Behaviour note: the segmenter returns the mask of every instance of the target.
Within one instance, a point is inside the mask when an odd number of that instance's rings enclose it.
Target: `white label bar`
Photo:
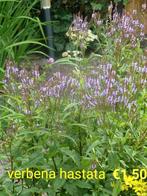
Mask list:
[[[41,0],[41,8],[43,9],[47,9],[51,8],[51,0]]]

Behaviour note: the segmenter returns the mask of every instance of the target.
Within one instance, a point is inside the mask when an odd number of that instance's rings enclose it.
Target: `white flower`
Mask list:
[[[142,9],[145,10],[146,10],[147,6],[145,2],[143,5],[142,3]]]
[[[63,52],[62,55],[62,57],[68,57],[69,53],[68,55],[68,52]]]

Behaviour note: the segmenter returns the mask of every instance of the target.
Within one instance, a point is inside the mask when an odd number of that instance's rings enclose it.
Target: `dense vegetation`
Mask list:
[[[31,14],[34,10],[34,6],[38,4],[38,0],[36,0],[31,3],[28,1],[19,0],[19,1],[14,0],[10,1],[6,0],[0,0],[0,54],[0,67],[3,67],[6,58],[15,59],[15,61],[20,62],[20,60],[24,59],[27,55],[33,53],[41,53],[41,51],[39,51],[39,46],[44,45],[39,41],[43,40],[42,36],[40,36],[41,32],[43,35],[43,30],[42,25],[43,25],[40,20],[37,16],[32,17]],[[46,47],[45,44],[44,47]]]
[[[17,54],[25,55],[26,48],[21,44],[30,38],[29,30],[29,26],[25,26],[24,33],[27,29],[27,37],[25,37],[19,42],[13,39],[9,48],[13,49],[12,45],[17,46],[14,50],[9,50],[4,54],[1,48],[0,52],[4,60],[5,69],[3,69],[4,79],[1,83],[0,106],[0,162],[1,166],[0,191],[0,195],[20,196],[33,196],[37,195],[44,196],[66,196],[145,196],[147,191],[147,185],[146,181],[147,175],[147,126],[146,122],[147,116],[147,88],[147,74],[146,57],[140,44],[144,37],[144,27],[138,20],[135,15],[131,16],[124,15],[121,17],[116,11],[111,19],[112,13],[108,13],[107,17],[103,21],[99,12],[93,11],[91,17],[83,17],[79,14],[74,17],[72,25],[68,26],[65,36],[69,41],[70,47],[62,53],[63,58],[56,60],[50,58],[44,67],[23,65],[15,63]],[[46,178],[39,178],[32,177],[25,172],[22,177],[19,172],[27,170],[34,173],[45,171],[54,173]],[[52,74],[50,71],[56,66],[62,66],[66,67],[66,72],[61,70]],[[65,177],[60,176],[61,169],[70,173]],[[13,176],[13,171],[17,171],[17,175]],[[100,172],[95,178],[94,172]],[[37,20],[32,18],[34,22]],[[16,33],[16,37],[20,35]],[[18,20],[16,23],[20,24]],[[21,49],[23,53],[19,52]]]
[[[88,16],[88,19],[90,19],[90,17],[94,10],[95,11],[100,11],[101,14],[103,18],[107,18],[107,15],[108,7],[111,1],[109,0],[104,0],[106,1],[101,0],[97,1],[98,0],[90,0],[92,1],[84,0],[72,0],[74,1],[66,0],[60,0],[56,1],[52,1],[52,6],[51,10],[52,16],[53,21],[56,21],[56,23],[53,28],[54,32],[54,47],[56,51],[56,55],[61,57],[61,53],[65,50],[71,49],[70,48],[71,46],[69,41],[65,35],[71,22],[72,22],[73,16],[75,14],[80,13],[84,16]],[[123,4],[124,5],[129,1],[125,0],[114,0],[113,3],[113,5],[117,5],[118,10],[121,12],[123,8]]]

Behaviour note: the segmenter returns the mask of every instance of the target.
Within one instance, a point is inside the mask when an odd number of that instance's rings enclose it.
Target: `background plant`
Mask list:
[[[56,2],[53,1],[52,4],[52,10],[51,8],[52,16],[52,20],[56,21],[58,25],[54,25],[54,45],[57,52],[58,56],[61,56],[62,52],[69,50],[73,50],[73,46],[72,45],[67,38],[65,34],[66,34],[75,14],[80,13],[83,17],[88,16],[88,22],[93,12],[100,12],[102,16],[102,18],[107,18],[108,14],[108,5],[109,7],[111,1],[109,0],[101,1],[103,0],[98,1],[94,0],[90,1],[84,0],[77,1],[77,0],[72,1],[66,0],[67,1],[60,0]],[[126,5],[128,1],[124,0],[122,1],[118,0],[114,0],[116,1],[113,1],[113,4],[117,3],[118,5],[118,9],[121,13],[122,8],[123,10],[123,5]]]
[[[33,17],[31,16],[31,12],[33,12],[34,7],[38,1],[37,0],[32,2],[26,1],[25,2],[21,0],[20,1],[12,0],[14,1],[2,0],[0,2],[0,49],[1,47],[0,54],[0,67],[3,67],[4,63],[6,59],[12,59],[18,62],[23,59],[29,54],[33,53],[34,52],[41,53],[41,51],[39,51],[40,46],[43,45],[40,41],[43,40],[43,36],[41,37],[40,38],[40,31],[43,35],[42,24],[37,16]]]

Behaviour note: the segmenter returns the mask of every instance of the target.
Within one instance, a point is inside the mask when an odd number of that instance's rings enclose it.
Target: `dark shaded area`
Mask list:
[[[60,58],[62,53],[63,52],[71,49],[71,45],[66,35],[65,35],[73,19],[74,15],[79,13],[84,17],[90,18],[93,11],[100,12],[101,16],[102,19],[107,18],[108,20],[108,7],[110,4],[111,0],[100,0],[98,1],[94,0],[88,1],[90,0],[72,0],[74,1],[68,0],[59,0],[55,1],[52,1],[51,14],[52,15],[47,15],[48,10],[45,14],[40,8],[40,3],[37,4],[32,13],[36,15],[37,16],[39,16],[42,21],[45,21],[45,17],[48,22],[51,19],[53,22],[53,33],[49,27],[49,25],[44,28],[44,31],[47,32],[46,34],[48,45],[50,45],[50,47],[55,49],[56,58]],[[113,6],[112,11],[112,18],[113,20],[113,15],[116,9],[120,16],[122,16],[125,5],[124,6],[125,1],[121,0],[116,3],[115,2],[117,1],[113,0],[112,2]],[[42,51],[49,55],[53,57],[54,55],[54,51],[50,50],[49,52],[47,49],[43,48]],[[143,41],[142,43],[142,47],[145,47],[147,41]]]
[[[55,56],[54,50],[53,39],[53,32],[51,23],[47,24],[45,27],[44,25],[44,29],[46,36],[47,40],[47,44],[49,48],[46,52],[49,56],[50,57],[54,58]],[[51,10],[49,9],[42,9],[42,21],[44,22],[53,20],[51,18]]]

